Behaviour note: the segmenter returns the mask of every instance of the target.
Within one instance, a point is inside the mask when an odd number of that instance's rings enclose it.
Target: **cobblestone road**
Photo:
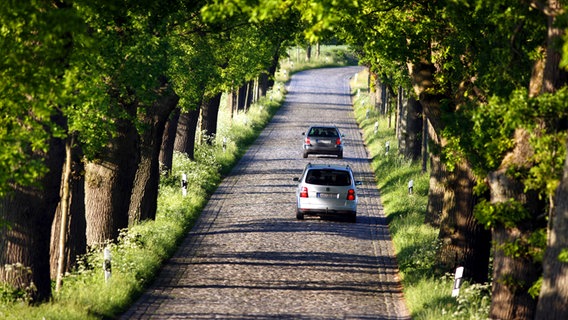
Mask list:
[[[351,109],[348,81],[359,69],[355,66],[346,68],[311,70],[296,74],[289,84],[286,102],[232,172],[222,183],[207,205],[200,219],[172,259],[166,264],[157,280],[124,315],[122,319],[409,319],[408,313],[404,304],[391,242],[368,157]],[[364,182],[358,189],[360,199],[356,223],[307,217],[303,222],[295,219],[294,177],[298,177],[307,162],[318,163],[342,163],[351,165],[357,179]],[[336,124],[345,135],[344,159],[314,155],[304,160],[301,153],[302,132],[312,123]]]

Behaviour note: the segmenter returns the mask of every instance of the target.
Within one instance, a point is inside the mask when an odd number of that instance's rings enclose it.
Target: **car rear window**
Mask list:
[[[346,186],[351,185],[351,180],[350,175],[348,171],[341,170],[319,169],[312,169],[307,172],[306,180],[305,181],[310,184],[320,185],[335,186]]]
[[[338,133],[336,129],[334,128],[328,128],[314,127],[309,131],[308,136],[327,137],[338,137]]]

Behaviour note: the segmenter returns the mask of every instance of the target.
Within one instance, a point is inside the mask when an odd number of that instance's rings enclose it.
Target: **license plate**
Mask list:
[[[320,198],[334,199],[335,198],[336,200],[337,196],[337,193],[317,193],[317,197]]]
[[[315,141],[318,143],[326,144],[330,144],[332,143],[331,140],[319,140],[319,139]]]

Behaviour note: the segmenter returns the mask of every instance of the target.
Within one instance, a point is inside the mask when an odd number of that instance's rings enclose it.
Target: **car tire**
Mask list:
[[[356,223],[357,217],[356,213],[351,213],[353,214],[350,214],[349,218],[349,222]]]
[[[304,220],[304,214],[299,210],[296,211],[296,216],[297,220]]]

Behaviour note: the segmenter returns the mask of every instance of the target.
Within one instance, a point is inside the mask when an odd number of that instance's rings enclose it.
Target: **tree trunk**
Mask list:
[[[440,228],[440,219],[441,219],[444,202],[444,197],[445,171],[445,167],[442,163],[439,154],[430,153],[430,173],[428,197],[427,208],[425,216],[425,223],[426,223],[436,228]]]
[[[477,199],[473,194],[473,188],[475,184],[473,173],[467,161],[463,161],[455,166],[453,172],[447,173],[446,178],[443,207],[440,224],[440,231],[439,238],[442,242],[437,259],[445,272],[452,272],[459,266],[464,266],[464,278],[470,279],[475,283],[482,283],[487,282],[490,251],[490,232],[478,223],[473,213],[473,209]]]
[[[201,131],[204,135],[204,143],[212,144],[215,138],[217,130],[217,126],[218,114],[222,93],[218,93],[212,97],[208,97],[204,98],[201,107]]]
[[[246,110],[247,94],[248,84],[246,83],[239,87],[237,95],[237,110],[240,111],[244,111]]]
[[[278,68],[280,55],[281,44],[279,43],[276,47],[273,54],[272,58],[271,63],[268,69],[268,87],[271,88],[274,86],[274,81],[276,72]]]
[[[268,74],[263,72],[259,75],[258,79],[259,97],[265,97],[267,93],[269,80]]]
[[[254,80],[250,80],[248,83],[247,91],[246,106],[246,110],[249,110],[254,101]]]
[[[85,254],[87,245],[86,238],[85,201],[85,187],[84,166],[82,160],[83,155],[80,147],[76,145],[72,148],[72,168],[70,186],[69,210],[67,236],[67,248],[65,253],[64,262],[65,267],[64,272],[70,271],[76,264],[78,256]],[[59,255],[58,244],[60,240],[61,212],[61,207],[58,206],[53,223],[51,234],[51,275],[54,279],[57,275],[57,264],[59,260]]]
[[[432,226],[439,227],[444,207],[444,198],[446,190],[446,168],[441,158],[443,145],[443,141],[439,134],[443,130],[443,126],[441,118],[440,101],[446,96],[426,94],[425,91],[433,86],[433,82],[435,67],[425,60],[423,62],[415,64],[409,64],[408,67],[411,74],[415,93],[419,98],[423,108],[423,112],[429,125],[428,130],[431,143],[430,158],[431,169],[430,173],[427,210],[425,217],[425,223],[431,224]]]
[[[186,154],[190,159],[194,159],[195,139],[196,135],[197,125],[199,118],[200,108],[196,108],[187,112],[182,112],[180,115],[175,138],[174,150]]]
[[[568,301],[568,262],[565,257],[561,260],[560,255],[566,255],[568,248],[568,152],[566,158],[563,177],[556,191],[555,200],[556,205],[551,223],[552,227],[549,231],[549,237],[543,263],[543,280],[536,313],[536,319],[568,319],[568,309],[565,302]]]
[[[170,115],[165,125],[160,151],[159,159],[161,167],[161,170],[165,170],[169,174],[172,168],[173,164],[173,154],[177,128],[180,115],[180,108],[175,108]]]
[[[141,120],[145,127],[139,137],[140,145],[140,159],[134,181],[133,189],[130,200],[129,217],[129,226],[136,224],[144,220],[151,219],[155,219],[157,207],[157,203],[159,184],[159,155],[166,122],[169,116],[177,105],[179,98],[169,87],[165,82],[160,90],[158,100],[153,105],[146,108]]]
[[[388,103],[388,96],[387,85],[381,81],[380,86],[380,95],[379,106],[379,110],[382,115],[386,115],[388,110],[387,111]]]
[[[422,115],[422,136],[421,157],[422,161],[421,162],[421,173],[423,174],[427,172],[427,167],[429,155],[428,156],[429,126],[429,122],[427,118],[423,112]]]
[[[432,126],[432,140],[434,147],[431,151],[432,159],[432,173],[430,181],[428,212],[425,220],[435,222],[437,215],[437,211],[441,206],[439,239],[443,243],[438,253],[438,261],[445,272],[453,272],[456,267],[460,266],[464,267],[464,277],[475,282],[486,282],[488,277],[488,268],[490,249],[490,233],[477,223],[473,213],[476,198],[473,194],[475,179],[469,163],[465,159],[456,164],[453,172],[449,172],[441,160],[442,151],[445,143],[439,134],[445,128],[441,115],[441,101],[448,98],[443,94],[427,94],[427,89],[433,86],[435,67],[425,59],[424,61],[415,65],[409,65],[416,94],[419,96],[424,112]]]
[[[422,131],[422,106],[418,100],[409,97],[405,114],[406,120],[406,125],[404,137],[405,138],[404,149],[400,151],[409,159],[416,160],[420,158],[421,151]]]
[[[60,190],[62,170],[65,156],[65,145],[61,139],[52,138],[49,144],[49,149],[47,153],[35,152],[32,156],[35,160],[42,161],[49,171],[37,181],[37,185],[31,186],[12,185],[13,191],[0,199],[0,219],[3,223],[0,227],[0,281],[14,287],[28,292],[34,302],[42,302],[48,300],[51,295],[50,260],[50,245],[51,227],[56,209],[60,198],[59,194]],[[52,120],[59,124],[60,115]],[[26,272],[28,267],[31,273]],[[21,264],[22,268],[15,265]]]
[[[396,137],[399,148],[399,154],[405,147],[404,140],[403,138],[404,130],[406,130],[406,121],[404,116],[408,100],[407,94],[405,90],[400,86],[398,90],[397,103],[397,119],[395,129]]]
[[[527,219],[512,227],[507,228],[498,223],[492,230],[492,234],[494,245],[494,259],[492,297],[490,313],[490,318],[501,319],[533,319],[536,306],[536,301],[529,295],[528,290],[541,275],[539,266],[526,254],[517,254],[513,255],[504,250],[506,245],[525,242],[535,228],[534,220]],[[525,193],[523,184],[509,175],[509,168],[526,168],[531,163],[527,160],[532,157],[532,149],[529,143],[529,133],[519,128],[515,134],[515,149],[504,158],[499,170],[491,173],[488,178],[491,194],[491,203],[496,204],[503,203],[513,199],[521,203],[533,217],[539,216],[541,205],[536,195]]]
[[[128,214],[131,193],[139,159],[139,154],[136,128],[130,119],[116,119],[116,137],[111,138],[109,143],[96,159],[87,163],[85,169],[85,199],[87,230],[87,242],[89,246],[99,245],[117,239],[120,230],[128,227]],[[129,105],[123,105],[132,118],[136,117],[137,104],[133,103]]]
[[[536,319],[568,319],[568,310],[566,303],[568,296],[568,262],[566,258],[561,259],[560,254],[566,255],[568,246],[568,154],[567,152],[563,175],[553,200],[555,207],[550,211],[547,245],[543,262],[543,275],[542,285],[536,312]],[[557,16],[548,16],[548,32],[546,58],[543,73],[542,92],[554,92],[566,84],[568,77],[566,71],[560,68],[560,63],[562,56],[558,44],[563,42],[565,31],[556,25]],[[558,0],[548,0],[548,7],[559,12],[564,11],[563,4]]]
[[[306,48],[306,61],[310,61],[311,59],[311,55],[312,47],[309,43]]]

